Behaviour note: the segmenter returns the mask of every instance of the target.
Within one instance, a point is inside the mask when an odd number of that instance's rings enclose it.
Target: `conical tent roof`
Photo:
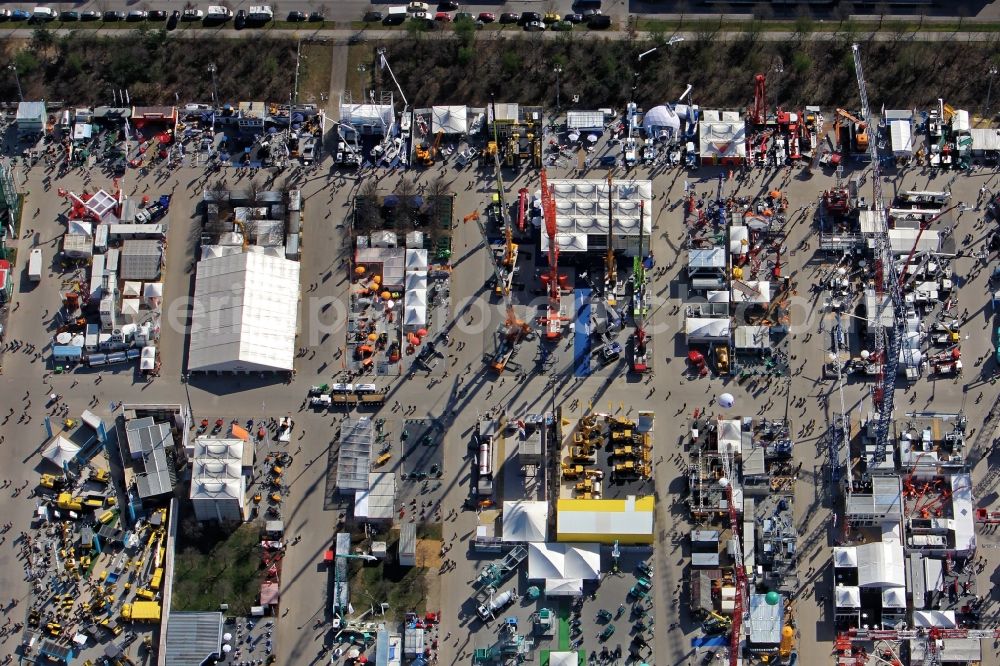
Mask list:
[[[60,435],[55,438],[46,448],[43,452],[43,457],[57,466],[62,467],[75,459],[80,450],[80,447]]]
[[[548,510],[546,502],[509,501],[504,503],[503,512],[503,540],[515,542],[544,542],[546,538],[546,527]]]

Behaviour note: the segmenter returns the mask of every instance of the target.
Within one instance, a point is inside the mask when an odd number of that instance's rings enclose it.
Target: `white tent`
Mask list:
[[[436,106],[432,107],[432,130],[434,133],[441,131],[445,134],[467,134],[467,110],[465,106],[459,106]]]
[[[62,467],[75,459],[80,450],[80,447],[60,435],[55,438],[43,452],[43,457],[59,467]]]
[[[546,529],[548,517],[548,503],[543,501],[508,501],[503,503],[503,532],[502,539],[506,542],[544,542],[546,538]]]
[[[417,307],[426,309],[427,303],[427,289],[415,289],[406,291],[406,307]]]
[[[730,336],[730,319],[689,317],[685,319],[685,332],[688,342],[715,342],[728,341]]]
[[[722,120],[704,120],[699,123],[699,150],[700,158],[703,164],[727,164],[742,163],[746,158],[746,142],[745,123],[738,117],[734,119],[723,113]]]
[[[158,308],[162,302],[163,292],[163,284],[159,282],[149,282],[144,285],[144,289],[143,296],[147,305],[152,308]]]
[[[75,220],[70,220],[67,224],[67,235],[76,235],[93,236],[93,225],[89,222],[82,220]]]
[[[245,372],[258,371],[287,371],[293,369],[297,328],[300,263],[279,257],[251,252],[202,260],[198,263],[189,344],[189,368],[194,371]]]
[[[913,155],[913,149],[912,128],[910,120],[893,120],[890,124],[890,137],[894,156],[908,158]]]
[[[917,628],[927,628],[931,627],[942,628],[955,628],[957,625],[955,611],[923,610],[913,610],[913,625]]]
[[[834,547],[834,568],[856,568],[858,564],[856,547],[851,546],[849,547]]]
[[[407,326],[423,326],[426,322],[426,310],[409,306],[405,308],[403,322]]]
[[[897,543],[875,542],[861,545],[856,547],[858,560],[858,582],[860,587],[882,588],[905,587],[904,555],[902,545]]]
[[[140,370],[149,371],[155,369],[156,349],[154,346],[147,346],[142,348],[140,358]]]
[[[718,422],[718,435],[717,440],[719,452],[727,451],[731,453],[736,453],[741,451],[742,440],[741,425],[739,419],[720,419]]]
[[[566,651],[556,652],[554,651],[549,653],[549,666],[577,666],[579,662],[579,656],[577,652],[573,651]]]
[[[533,580],[570,579],[595,580],[600,577],[600,544],[532,543],[528,543],[528,579]]]
[[[406,273],[405,280],[405,290],[426,290],[427,286],[427,271],[410,271]]]
[[[138,298],[123,298],[121,306],[121,314],[126,318],[134,320],[139,317],[140,299]]]
[[[643,118],[643,128],[648,136],[654,136],[664,132],[670,135],[676,134],[680,128],[680,119],[676,112],[668,106],[661,105],[652,108],[646,112]]]
[[[142,285],[142,281],[125,281],[123,286],[122,295],[125,298],[137,298],[141,296]]]
[[[425,249],[407,249],[405,252],[405,268],[409,271],[426,271],[428,267],[428,251]]]
[[[893,587],[882,590],[882,609],[906,609],[906,591],[904,587]]]
[[[846,586],[838,585],[835,589],[835,608],[855,609],[860,608],[860,591],[858,587],[854,586]]]

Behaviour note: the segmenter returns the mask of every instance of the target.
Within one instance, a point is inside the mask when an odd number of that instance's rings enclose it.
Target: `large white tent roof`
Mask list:
[[[506,542],[542,542],[546,541],[548,513],[548,503],[543,501],[508,501],[503,503],[503,530],[502,539]]]
[[[206,259],[198,262],[189,348],[189,368],[194,371],[279,371],[293,369],[297,321],[300,265],[296,262],[263,253],[248,252]]]
[[[564,651],[556,652],[554,651],[549,653],[549,666],[577,666],[579,662],[579,656],[577,652],[573,651]]]
[[[647,180],[620,181],[611,183],[611,201],[609,205],[608,184],[605,180],[555,179],[548,181],[552,189],[556,206],[556,240],[560,251],[581,251],[580,244],[586,249],[586,238],[587,234],[607,236],[610,216],[613,238],[639,237],[641,219],[642,233],[647,238],[651,235],[653,214],[653,197],[652,182]],[[541,236],[541,252],[548,252],[548,235],[544,232]],[[535,198],[541,198],[538,191]]]
[[[834,568],[855,568],[858,566],[857,551],[855,546],[848,546],[846,547],[834,547]]]
[[[57,466],[62,467],[73,460],[80,451],[80,447],[60,435],[55,438],[43,451],[43,457]]]
[[[405,289],[410,290],[421,289],[425,290],[427,287],[427,271],[407,271],[405,279]]]
[[[860,607],[860,589],[856,586],[846,586],[838,585],[835,589],[835,607],[840,608],[855,609]]]
[[[707,341],[719,341],[728,340],[730,335],[730,319],[714,318],[689,317],[685,319],[685,331],[688,341],[692,342]]]
[[[680,119],[676,112],[668,106],[661,105],[652,108],[646,112],[643,118],[643,128],[648,134],[665,130],[676,132],[680,129]]]
[[[858,568],[858,582],[860,587],[884,588],[905,587],[904,557],[902,545],[898,543],[875,542],[857,546]]]
[[[407,249],[405,252],[405,267],[407,271],[426,271],[428,268],[428,251],[425,249]]]
[[[466,106],[434,106],[432,109],[432,132],[442,131],[446,134],[463,134],[467,133],[467,111]]]
[[[532,543],[528,543],[528,579],[533,580],[570,579],[594,580],[600,577],[600,544]]]
[[[699,123],[699,132],[700,154],[703,159],[707,156],[746,158],[746,144],[745,123],[740,119],[730,119],[723,113],[723,120],[704,120]]]

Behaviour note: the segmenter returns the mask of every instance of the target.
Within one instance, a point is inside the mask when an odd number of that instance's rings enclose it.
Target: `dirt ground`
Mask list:
[[[429,569],[438,569],[442,563],[441,552],[442,542],[439,540],[419,539],[416,544],[416,553],[415,558],[416,562],[416,566]]]

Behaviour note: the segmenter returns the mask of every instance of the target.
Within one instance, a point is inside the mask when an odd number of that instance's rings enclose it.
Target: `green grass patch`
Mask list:
[[[329,93],[332,68],[333,43],[329,41],[325,42],[303,42],[301,46],[301,62],[298,97],[298,101],[306,103],[318,103],[323,95]]]
[[[374,65],[372,48],[363,44],[349,45],[346,67],[346,76],[345,89],[351,92],[355,100],[363,99],[364,91],[370,82]],[[359,65],[364,65],[365,71],[359,71]]]
[[[263,576],[260,543],[260,526],[256,523],[246,523],[231,532],[216,528],[181,530],[183,537],[179,537],[175,566],[172,607],[176,610],[193,611],[215,611],[222,604],[229,604],[229,615],[248,615],[251,606],[256,605]],[[186,528],[194,521],[185,521]]]

